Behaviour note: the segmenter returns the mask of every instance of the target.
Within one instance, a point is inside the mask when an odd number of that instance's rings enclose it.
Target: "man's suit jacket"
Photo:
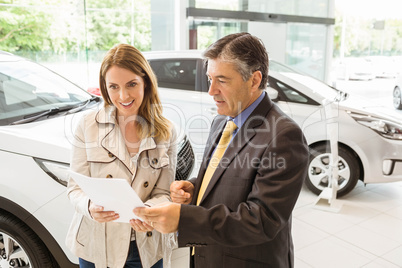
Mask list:
[[[217,116],[212,125],[198,177],[191,180],[195,187],[195,193],[192,200],[192,205],[181,205],[178,236],[179,247],[195,247],[194,263],[196,268],[215,267],[219,268],[226,267],[234,268],[249,267],[255,268],[262,267],[294,267],[293,244],[291,234],[291,214],[301,189],[307,171],[308,157],[308,148],[300,127],[265,96],[240,129],[226,151],[207,188],[199,206],[195,206],[202,180],[210,157],[219,140],[226,122],[226,116]]]

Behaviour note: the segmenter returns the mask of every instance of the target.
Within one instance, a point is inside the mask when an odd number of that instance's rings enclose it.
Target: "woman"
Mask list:
[[[102,63],[100,71],[100,89],[105,105],[98,111],[91,111],[81,119],[75,132],[75,140],[72,153],[71,170],[95,178],[125,178],[147,206],[152,206],[169,201],[169,187],[174,179],[176,164],[176,133],[172,125],[162,114],[162,107],[158,96],[156,78],[149,64],[140,51],[129,45],[119,44],[108,51]],[[76,211],[68,234],[66,243],[72,252],[79,257],[80,267],[162,267],[162,259],[165,249],[164,236],[154,230],[151,225],[137,220],[132,229],[130,223],[112,222],[120,217],[114,211],[107,211],[90,200],[71,177],[67,189],[69,198],[74,206]]]

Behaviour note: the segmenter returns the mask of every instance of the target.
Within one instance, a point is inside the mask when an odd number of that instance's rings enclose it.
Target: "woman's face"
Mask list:
[[[113,104],[117,109],[117,115],[126,118],[138,114],[139,107],[141,106],[144,97],[145,83],[142,77],[129,70],[117,66],[113,66],[106,72],[105,79],[106,85],[109,96]]]

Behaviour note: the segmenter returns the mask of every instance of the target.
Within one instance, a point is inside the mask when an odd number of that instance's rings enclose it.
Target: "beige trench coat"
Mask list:
[[[176,130],[172,127],[170,140],[166,142],[155,143],[153,138],[142,139],[138,154],[132,160],[128,152],[120,129],[116,124],[116,109],[112,106],[88,113],[79,121],[74,137],[71,164],[71,169],[81,174],[97,178],[125,178],[146,205],[152,206],[169,201],[169,189],[175,175],[177,152]],[[123,267],[127,257],[131,236],[132,229],[129,223],[119,223],[115,222],[99,223],[93,220],[89,213],[89,199],[71,177],[67,189],[68,196],[75,209],[75,213],[66,238],[66,245],[75,255],[88,261],[95,263],[96,267],[103,268],[107,267],[114,268]],[[135,237],[143,267],[150,267],[172,249],[171,241],[173,234],[163,235],[154,230],[146,233],[136,232]]]

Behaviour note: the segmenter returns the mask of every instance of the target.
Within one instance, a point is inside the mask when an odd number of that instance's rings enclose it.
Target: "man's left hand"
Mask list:
[[[170,203],[165,203],[158,206],[152,207],[139,207],[134,209],[134,213],[138,216],[142,218],[149,226],[151,226],[158,231],[162,233],[170,233],[178,231],[178,223],[179,223],[181,204]]]

